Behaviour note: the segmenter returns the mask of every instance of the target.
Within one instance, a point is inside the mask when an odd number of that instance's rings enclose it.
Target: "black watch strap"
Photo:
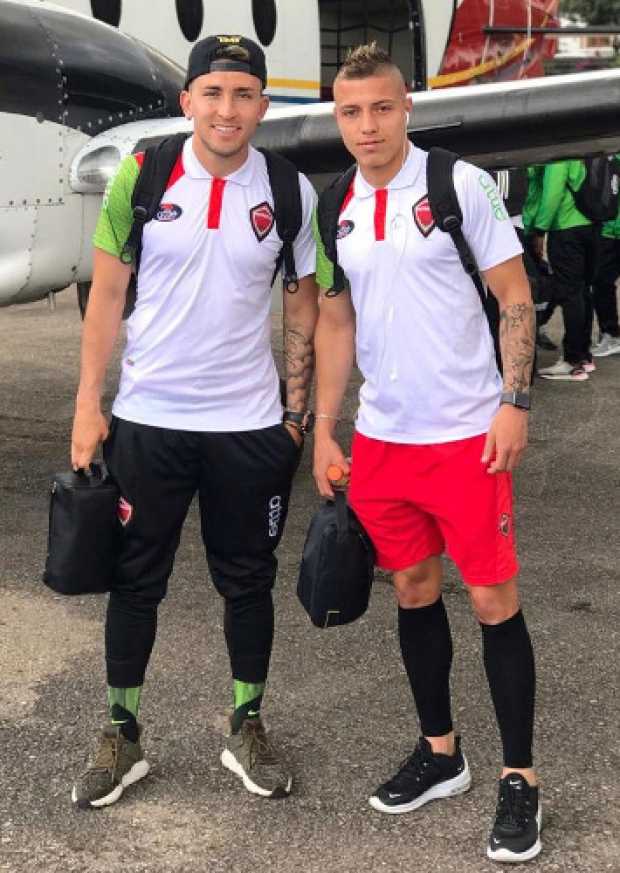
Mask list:
[[[299,412],[292,411],[287,409],[283,414],[283,423],[289,422],[299,429],[302,434],[310,433],[313,429],[314,423],[314,415],[313,411]]]
[[[526,392],[505,392],[501,394],[500,404],[508,404],[523,410],[530,410],[531,406],[530,394]]]

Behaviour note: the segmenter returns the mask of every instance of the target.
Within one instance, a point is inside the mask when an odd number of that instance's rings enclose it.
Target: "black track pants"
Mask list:
[[[620,239],[601,237],[599,245],[599,255],[597,271],[593,285],[593,303],[597,318],[600,332],[616,337],[620,336],[616,284],[617,280],[620,276]]]
[[[561,305],[565,330],[563,345],[564,349],[564,359],[571,364],[578,364],[590,358],[590,347],[592,323],[592,309],[590,289],[594,276],[598,252],[599,230],[594,226],[584,226],[563,230],[551,231],[548,235],[548,257],[553,270],[553,302]]]
[[[110,594],[106,625],[106,655],[108,684],[114,687],[134,687],[142,684],[156,633],[158,605],[165,595],[182,526],[194,495],[199,494],[202,534],[214,586],[225,600],[225,631],[234,678],[255,683],[266,679],[273,637],[273,611],[271,593],[278,565],[274,553],[281,537],[287,513],[292,479],[302,454],[286,428],[280,424],[260,430],[234,433],[202,433],[162,429],[113,418],[109,437],[104,446],[104,458],[123,495],[121,515],[125,520],[116,587]]]

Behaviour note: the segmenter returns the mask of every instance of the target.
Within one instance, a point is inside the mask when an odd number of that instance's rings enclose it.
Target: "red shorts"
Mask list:
[[[353,442],[349,502],[368,533],[376,549],[378,566],[391,571],[402,570],[445,551],[457,566],[466,584],[475,586],[499,584],[515,577],[519,567],[516,557],[512,500],[512,481],[510,473],[489,474],[480,460],[486,435],[441,444],[427,445],[398,444],[372,439],[356,432]]]

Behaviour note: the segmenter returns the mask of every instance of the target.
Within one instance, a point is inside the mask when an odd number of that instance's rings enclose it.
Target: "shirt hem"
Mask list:
[[[451,430],[448,434],[444,433],[428,435],[420,435],[404,433],[380,433],[356,424],[356,429],[359,433],[368,438],[386,442],[415,445],[435,445],[446,443],[456,442],[460,440],[486,435],[491,424],[491,420],[485,428],[479,427],[459,431]]]
[[[179,431],[224,433],[231,432],[244,432],[264,429],[282,423],[282,413],[254,420],[242,419],[232,419],[217,422],[209,421],[208,416],[200,419],[196,418],[185,420],[181,417],[170,415],[157,415],[157,416],[138,414],[123,409],[115,404],[112,410],[113,416],[119,419],[141,425]]]

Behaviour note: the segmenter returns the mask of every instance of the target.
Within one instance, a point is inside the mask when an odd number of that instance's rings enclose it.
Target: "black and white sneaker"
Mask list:
[[[487,855],[490,859],[500,862],[519,863],[533,859],[541,852],[542,846],[540,839],[542,819],[538,787],[530,786],[524,777],[517,773],[509,773],[499,781],[499,794],[495,822],[489,840]]]
[[[392,779],[380,786],[369,800],[370,805],[375,809],[390,814],[398,814],[412,811],[435,799],[451,797],[465,792],[471,787],[471,776],[467,761],[460,749],[460,737],[456,737],[456,746],[454,755],[434,754],[428,741],[421,736],[413,753],[403,761],[398,772]]]

